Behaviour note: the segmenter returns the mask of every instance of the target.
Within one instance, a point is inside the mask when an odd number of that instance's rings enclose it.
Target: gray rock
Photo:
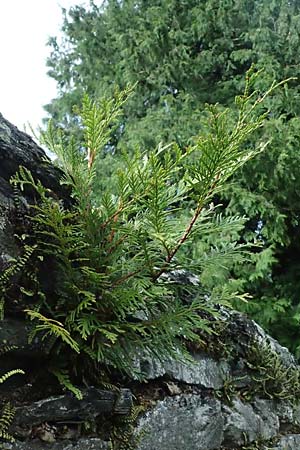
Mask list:
[[[76,442],[65,441],[57,442],[50,444],[43,442],[39,440],[31,440],[22,442],[18,441],[11,443],[4,443],[2,448],[5,450],[45,450],[49,449],[54,450],[109,450],[109,443],[105,442],[98,438],[87,438],[85,439],[80,439]]]
[[[300,425],[300,403],[292,408],[293,411],[292,416],[292,420],[288,423],[293,423],[298,426]]]
[[[277,415],[272,410],[273,404],[267,400],[257,399],[255,402],[255,408],[250,404],[243,403],[240,399],[235,398],[231,407],[223,405],[224,427],[224,436],[223,445],[233,449],[236,446],[240,446],[246,443],[255,441],[259,439],[267,440],[278,435],[279,431],[279,420]]]
[[[138,447],[139,450],[207,450],[220,448],[223,436],[223,420],[221,412],[221,405],[219,401],[212,398],[207,398],[204,400],[199,396],[188,394],[165,399],[158,402],[156,406],[141,419],[136,432],[144,431],[145,435]]]
[[[170,272],[164,273],[159,277],[159,280],[163,280],[176,284],[183,286],[184,285],[189,285],[198,286],[200,283],[199,277],[192,273],[187,271],[184,269],[177,269]]]
[[[30,169],[34,177],[42,181],[45,186],[52,189],[56,194],[61,195],[66,194],[66,190],[61,187],[59,183],[59,170],[54,167],[46,156],[45,152],[37,145],[29,135],[20,131],[0,114],[0,272],[6,265],[9,260],[19,255],[19,248],[14,236],[14,204],[13,200],[14,196],[12,187],[9,181],[12,176],[16,173],[21,165]],[[23,205],[27,203],[25,198],[32,200],[32,192],[28,191],[24,199],[20,200]]]
[[[280,355],[282,361],[285,366],[288,367],[292,365],[296,366],[296,362],[294,357],[289,351],[286,347],[284,347],[277,342],[279,341],[277,341],[267,334],[256,322],[252,321],[251,321],[256,329],[256,332],[254,336],[253,336],[259,344],[264,344],[268,343],[270,346],[271,350]]]
[[[30,344],[28,341],[28,334],[31,324],[21,319],[10,317],[0,321],[0,347],[6,346],[10,347],[14,346],[14,349],[1,356],[1,374],[14,369],[23,369],[28,377],[41,365],[41,361],[45,360],[45,353],[43,350],[47,344],[47,340],[41,341],[36,336]],[[24,376],[18,375],[10,378],[3,384],[0,387],[1,392],[11,389],[12,386],[16,387],[24,384]]]
[[[269,345],[271,349],[279,355],[283,363],[286,367],[297,365],[294,357],[287,348],[281,345],[264,331],[258,324],[243,314],[223,307],[220,307],[219,311],[221,320],[226,323],[228,332],[230,334],[237,351],[244,357],[247,350],[255,341],[259,345]]]
[[[270,439],[277,435],[279,431],[280,427],[280,423],[279,418],[276,411],[275,402],[271,400],[256,398],[252,404],[253,409],[256,415],[260,416],[260,428],[259,433],[262,439]]]
[[[225,380],[232,379],[236,380],[236,384],[240,387],[246,386],[251,382],[245,361],[247,353],[255,341],[259,345],[269,345],[271,349],[279,355],[285,367],[296,366],[295,358],[291,354],[286,347],[281,346],[276,340],[267,335],[261,327],[252,320],[248,318],[244,315],[235,311],[220,307],[220,319],[226,323],[226,329],[232,345],[236,354],[234,363],[220,359],[219,360],[206,354],[200,353],[193,355],[194,362],[184,364],[173,359],[169,360],[161,361],[155,358],[151,358],[145,354],[141,355],[136,354],[134,358],[133,364],[138,372],[143,373],[145,380],[152,380],[165,376],[173,380],[190,384],[195,384],[204,388],[219,390],[223,385]],[[185,284],[189,282],[194,286],[198,277],[190,279],[185,271],[175,271],[168,274],[163,274],[174,283],[178,274],[178,282],[184,277],[182,282]]]
[[[143,374],[146,380],[151,380],[166,376],[176,381],[198,385],[205,388],[211,388],[217,390],[222,388],[225,379],[227,379],[230,373],[230,367],[226,361],[217,361],[210,357],[204,354],[193,354],[194,363],[185,363],[174,360],[167,360],[163,362],[159,361],[158,359],[146,357],[136,358],[135,363],[136,369]]]
[[[62,193],[62,189],[59,187],[58,176],[59,172],[50,162],[42,148],[37,145],[29,135],[19,130],[0,114],[0,177],[1,181],[0,188],[0,192],[7,197],[11,196],[12,192],[11,188],[8,183],[11,176],[15,174],[18,170],[20,165],[26,166],[38,178],[45,184],[56,192],[58,190]]]
[[[300,413],[300,408],[299,406],[295,406],[289,403],[286,403],[282,401],[280,401],[275,404],[273,410],[277,412],[276,413],[278,416],[280,421],[281,427],[282,428],[291,424],[298,424],[299,415]]]
[[[22,426],[39,424],[43,422],[51,422],[75,420],[88,420],[97,418],[101,414],[129,414],[132,406],[132,395],[130,389],[121,389],[120,392],[105,391],[91,387],[86,389],[82,389],[83,399],[79,400],[70,394],[63,395],[56,397],[52,397],[32,403],[32,404],[16,408],[13,426]]]
[[[299,450],[300,448],[300,434],[293,434],[295,435],[290,435],[282,436],[279,441],[275,446],[271,448],[269,447],[265,447],[265,450]]]

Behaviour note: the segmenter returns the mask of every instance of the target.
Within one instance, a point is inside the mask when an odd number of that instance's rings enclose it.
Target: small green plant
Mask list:
[[[66,139],[61,130],[56,130],[50,121],[47,132],[42,133],[42,141],[57,157],[56,162],[62,172],[61,182],[71,190],[71,201],[67,206],[34,178],[28,169],[22,166],[11,182],[21,189],[34,188],[39,197],[39,203],[32,205],[31,264],[37,268],[39,284],[34,286],[29,295],[37,301],[35,309],[26,311],[34,323],[31,338],[38,333],[45,339],[51,338],[51,354],[60,359],[61,376],[56,372],[57,378],[70,390],[71,382],[63,370],[72,368],[74,374],[82,373],[83,361],[88,361],[88,371],[103,365],[115,368],[131,376],[135,372],[133,360],[137,353],[147,353],[163,360],[171,357],[184,360],[190,358],[185,343],[199,341],[198,329],[211,333],[211,317],[218,317],[213,302],[199,290],[190,302],[183,301],[176,286],[164,274],[175,269],[189,268],[190,261],[183,250],[188,240],[197,239],[217,226],[212,220],[215,210],[213,199],[222,189],[229,177],[247,161],[265,148],[265,143],[249,149],[246,144],[249,135],[262,126],[267,115],[267,111],[261,111],[262,101],[276,88],[275,82],[263,96],[250,88],[258,75],[252,69],[247,75],[244,94],[236,98],[237,120],[232,124],[232,114],[215,106],[208,107],[206,128],[198,138],[196,144],[182,150],[175,145],[161,147],[148,153],[123,154],[123,167],[118,170],[116,188],[111,192],[108,185],[100,197],[95,196],[98,172],[97,167],[101,166],[100,150],[104,147],[119,116],[123,104],[131,93],[130,89],[116,93],[114,99],[97,102],[85,96],[77,118],[85,142],[78,147],[74,139]],[[51,288],[42,276],[41,262],[44,269],[51,265]],[[186,216],[187,205],[191,212]]]
[[[262,438],[250,443],[246,443],[239,449],[242,450],[274,450],[276,443],[278,439],[277,437],[266,440]],[[245,435],[245,441],[247,441],[247,437]]]
[[[110,440],[109,442],[111,450],[135,450],[145,434],[145,430],[142,430],[137,433],[136,430],[136,426],[138,419],[139,415],[143,413],[145,409],[142,405],[137,405],[132,407],[131,412],[128,416],[122,417],[117,418],[110,434]]]
[[[232,402],[233,398],[237,397],[239,391],[238,386],[238,382],[242,380],[244,378],[234,378],[230,376],[229,375],[226,379],[225,377],[223,384],[222,389],[216,391],[216,395],[217,397],[222,399],[226,402],[230,404],[232,404]]]
[[[273,350],[270,344],[261,345],[261,343],[254,342],[249,350],[247,357],[247,363],[253,383],[250,392],[252,396],[259,394],[269,398],[274,398],[294,403],[299,400],[300,390],[300,371],[298,366],[288,365],[284,364],[280,355]]]
[[[15,408],[8,402],[3,406],[0,419],[0,438],[9,441],[14,441],[14,439],[7,431],[13,420],[15,415]]]
[[[10,402],[6,402],[3,406],[0,418],[0,438],[8,441],[12,441],[15,439],[8,433],[8,429],[12,422],[15,414],[15,408]],[[18,374],[24,374],[24,371],[20,369],[13,369],[0,376],[0,385],[6,381],[11,377]],[[0,349],[0,355],[2,355],[17,348],[15,346],[3,345]]]

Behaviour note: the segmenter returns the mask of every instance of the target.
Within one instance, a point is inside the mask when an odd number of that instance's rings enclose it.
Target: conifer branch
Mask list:
[[[166,259],[166,263],[152,278],[154,282],[167,270],[170,263],[180,248],[188,238],[193,229],[193,228],[203,210],[204,204],[204,200],[200,203],[199,203],[192,217],[183,234],[173,249],[168,254]],[[213,193],[216,187],[220,177],[217,175],[215,180],[209,192],[205,198],[209,198]]]
[[[117,221],[119,215],[122,213],[125,208],[125,206],[124,205],[120,204],[120,205],[116,211],[111,215],[101,224],[101,228],[104,229],[111,223],[109,222],[116,222],[116,219]],[[126,206],[127,207],[128,207],[128,203]]]
[[[125,235],[123,236],[116,241],[114,245],[109,248],[109,249],[105,252],[109,255],[113,253],[118,247],[118,246],[124,242],[124,241],[128,236],[129,235]]]
[[[154,282],[167,270],[170,263],[180,248],[188,238],[193,228],[193,227],[202,211],[203,207],[203,203],[196,208],[196,209],[193,216],[185,230],[182,236],[177,243],[173,249],[169,253],[166,259],[166,263],[152,278]]]
[[[139,269],[131,272],[125,275],[113,283],[112,288],[113,288],[123,283],[134,276],[141,272],[144,269],[142,268]]]

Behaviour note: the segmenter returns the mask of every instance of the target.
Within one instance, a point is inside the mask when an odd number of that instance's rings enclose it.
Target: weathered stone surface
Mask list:
[[[294,424],[299,426],[300,424],[300,403],[292,408],[292,420],[289,421],[289,423],[294,423]],[[290,405],[289,410],[291,407]],[[286,407],[287,409],[287,406]]]
[[[170,283],[172,283],[177,284],[181,286],[188,285],[198,286],[200,281],[198,276],[194,275],[194,274],[183,269],[177,269],[168,273],[164,273],[158,278],[161,279],[165,279]]]
[[[152,380],[164,376],[180,382],[191,384],[196,384],[204,388],[221,389],[225,380],[229,375],[230,371],[230,367],[226,361],[217,361],[210,357],[204,354],[194,354],[194,363],[185,363],[173,360],[169,360],[162,362],[156,359],[144,357],[136,360],[136,368],[144,375],[146,380]]]
[[[15,347],[14,349],[1,356],[1,366],[0,375],[16,368],[24,370],[28,376],[38,367],[45,358],[45,353],[43,353],[43,348],[47,343],[47,341],[40,341],[36,336],[30,344],[28,341],[28,333],[31,325],[19,318],[10,317],[0,321],[0,347],[4,346]],[[0,385],[0,391],[9,388],[23,385],[25,378],[21,374],[8,379],[3,385]]]
[[[18,245],[14,237],[14,225],[12,219],[14,209],[13,194],[13,190],[9,182],[10,178],[16,173],[21,165],[30,169],[34,177],[40,179],[45,186],[50,188],[57,193],[62,193],[63,190],[59,183],[59,172],[50,162],[47,158],[45,153],[33,140],[30,136],[20,131],[0,114],[0,271],[4,267],[10,259],[18,256],[19,252]],[[21,202],[26,205],[25,197]]]
[[[271,450],[299,450],[300,448],[300,436],[299,434],[295,434],[293,435],[289,435],[281,437],[279,441]],[[265,447],[265,450],[270,450],[270,447]]]
[[[69,394],[56,397],[52,397],[24,406],[17,408],[14,420],[14,426],[25,425],[30,425],[30,426],[44,422],[50,422],[74,420],[85,420],[94,419],[101,414],[129,414],[132,404],[132,395],[129,389],[121,389],[120,392],[105,391],[91,387],[86,389],[82,389],[83,399],[78,401],[73,395]]]
[[[159,401],[153,410],[149,411],[139,422],[138,431],[143,431],[146,433],[137,450],[207,450],[220,448],[223,436],[223,419],[221,411],[221,402],[212,398],[206,398],[205,401],[200,396],[188,395],[181,395],[171,398],[167,398],[163,401]]]
[[[6,345],[15,346],[22,350],[28,346],[28,329],[24,321],[25,320],[21,320],[12,318],[5,319],[0,322],[0,345]]]
[[[297,365],[294,357],[287,348],[282,346],[274,339],[270,336],[255,322],[239,312],[222,307],[220,307],[220,317],[227,325],[228,332],[231,334],[236,345],[236,349],[244,358],[245,354],[245,350],[255,341],[258,345],[264,345],[268,344],[273,351],[280,355],[282,362],[288,367]]]
[[[252,442],[258,439],[259,436],[262,439],[267,440],[278,435],[279,431],[279,420],[277,415],[272,412],[272,404],[266,400],[257,399],[255,403],[255,408],[250,404],[246,404],[238,399],[234,399],[232,407],[224,405],[223,407],[224,425],[224,436],[223,445],[230,448],[236,446],[245,444],[245,442]]]
[[[55,191],[60,190],[58,179],[58,172],[50,162],[46,156],[45,152],[37,145],[29,135],[19,130],[0,114],[0,178],[1,182],[0,187],[0,192],[7,197],[12,196],[12,190],[8,183],[11,176],[15,174],[18,170],[20,165],[25,166],[48,187]]]
[[[57,442],[50,444],[43,442],[39,440],[30,440],[22,442],[18,441],[13,443],[9,443],[3,444],[3,450],[45,450],[49,449],[54,450],[108,450],[109,446],[107,442],[105,442],[98,438],[90,438],[88,439],[80,439],[76,442],[65,441]]]
[[[221,354],[216,358],[203,353],[198,353],[193,355],[194,363],[183,363],[173,360],[167,360],[163,362],[157,359],[148,357],[147,355],[135,355],[133,363],[138,371],[144,374],[145,380],[152,380],[162,377],[170,378],[179,382],[198,385],[204,388],[217,390],[222,388],[225,380],[231,379],[236,380],[236,385],[240,387],[248,385],[251,381],[247,367],[245,363],[245,356],[255,341],[258,346],[267,345],[280,356],[283,364],[287,367],[292,366],[297,367],[295,359],[288,349],[282,346],[275,340],[265,333],[263,329],[256,323],[239,312],[220,307],[220,319],[225,322],[227,331],[236,354],[234,362],[223,359]],[[199,279],[183,271],[175,271],[164,276],[170,277],[171,282],[176,282],[176,277],[179,277],[177,281],[186,284],[190,282],[194,287],[197,283]]]
[[[257,398],[252,402],[252,406],[255,413],[260,419],[260,429],[259,434],[260,432],[262,438],[267,440],[272,438],[278,434],[280,427],[280,420],[275,407],[276,402],[272,400]]]

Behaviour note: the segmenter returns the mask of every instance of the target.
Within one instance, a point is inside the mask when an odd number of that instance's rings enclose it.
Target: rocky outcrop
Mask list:
[[[58,171],[50,162],[45,153],[33,140],[30,136],[20,131],[0,114],[0,271],[8,260],[19,255],[18,246],[14,237],[14,225],[13,223],[15,210],[13,189],[10,183],[10,179],[18,170],[20,166],[24,166],[31,170],[34,177],[40,180],[46,186],[58,193],[62,193],[62,189],[58,181]],[[32,201],[31,193],[29,191],[22,199],[25,205],[27,201]]]
[[[174,361],[163,363],[151,360],[140,360],[140,366],[151,380],[165,380],[164,398],[158,400],[153,407],[146,412],[139,422],[138,430],[148,430],[138,448],[144,450],[158,448],[162,450],[172,449],[177,450],[184,448],[202,450],[251,448],[251,443],[258,445],[254,449],[298,449],[300,434],[289,435],[290,430],[300,430],[300,409],[294,402],[298,394],[293,390],[299,386],[299,369],[292,355],[264,332],[258,325],[241,314],[221,308],[221,314],[226,332],[222,337],[230,348],[231,355],[220,354],[219,349],[215,355],[198,352],[194,353],[194,364],[184,365]],[[254,347],[257,352],[262,351],[262,359],[250,356]],[[271,358],[264,368],[264,358]],[[291,396],[287,399],[289,388]]]
[[[117,379],[115,389],[100,389],[90,386],[79,386],[83,396],[83,400],[78,400],[70,393],[55,393],[48,384],[49,380],[46,376],[38,394],[32,388],[37,371],[43,372],[43,353],[38,342],[27,343],[28,326],[20,315],[14,316],[12,311],[0,324],[0,345],[14,345],[18,348],[2,357],[1,374],[18,367],[25,370],[26,374],[14,377],[2,384],[0,391],[3,401],[10,399],[16,406],[15,418],[10,430],[17,440],[13,443],[3,442],[2,448],[13,450],[101,450],[112,448],[146,450],[218,450],[251,449],[298,450],[300,446],[300,408],[297,403],[300,392],[300,380],[299,369],[292,355],[264,332],[258,325],[241,314],[219,307],[220,319],[219,335],[209,337],[205,347],[190,348],[193,361],[187,364],[172,360],[163,362],[138,354],[132,363],[144,376],[145,381]],[[58,181],[58,171],[53,167],[43,151],[30,137],[19,131],[0,115],[0,273],[10,259],[19,256],[18,241],[14,238],[15,224],[14,194],[9,180],[21,164],[28,167],[35,176],[61,196],[66,195],[62,191]],[[181,271],[168,275],[178,282],[197,284],[197,278]],[[26,192],[20,200],[26,209],[27,203],[33,200],[32,193]]]

